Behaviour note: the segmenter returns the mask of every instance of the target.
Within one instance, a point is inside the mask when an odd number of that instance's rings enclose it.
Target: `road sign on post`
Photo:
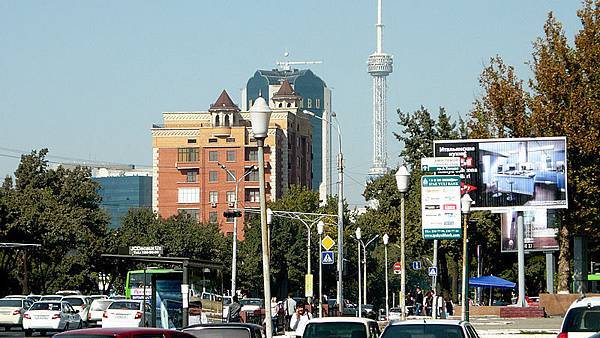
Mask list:
[[[437,276],[437,267],[429,267],[428,270],[428,275],[432,277]]]
[[[420,270],[421,268],[421,262],[419,261],[413,261],[411,264],[412,269],[415,270]]]
[[[321,244],[325,250],[329,251],[335,244],[335,241],[328,235],[327,235],[322,239]]]
[[[329,265],[334,264],[334,252],[332,251],[323,251],[322,254],[321,258],[322,264],[327,264]]]
[[[400,262],[396,262],[393,266],[393,273],[396,274],[401,274],[402,268],[401,264]]]

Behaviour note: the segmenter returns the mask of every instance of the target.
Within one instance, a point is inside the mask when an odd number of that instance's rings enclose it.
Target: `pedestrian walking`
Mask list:
[[[241,322],[240,312],[241,310],[241,305],[239,302],[238,296],[236,295],[235,294],[232,298],[232,302],[229,306],[228,318],[228,322]]]
[[[299,304],[296,308],[296,312],[292,316],[290,322],[290,328],[295,331],[295,337],[302,337],[304,333],[305,328],[309,320],[312,319],[312,315],[305,309],[304,304]]]
[[[285,326],[286,330],[291,330],[290,323],[293,314],[294,315],[296,311],[296,302],[292,297],[292,293],[288,293],[288,296],[284,303],[285,321]]]
[[[420,316],[422,312],[422,308],[424,303],[424,296],[422,291],[420,287],[417,287],[416,289],[415,300],[415,315]]]
[[[208,320],[206,315],[203,311],[202,301],[198,300],[192,300],[194,301],[190,301],[188,322],[190,326],[191,325],[200,324],[204,324],[208,323]]]
[[[432,316],[433,295],[431,291],[428,291],[425,296],[425,303],[424,307],[425,309],[425,315],[428,316]]]
[[[271,301],[271,313],[272,319],[271,317],[272,323],[272,330],[274,337],[277,333],[277,327],[278,311],[279,307],[278,305],[277,298],[272,296]]]

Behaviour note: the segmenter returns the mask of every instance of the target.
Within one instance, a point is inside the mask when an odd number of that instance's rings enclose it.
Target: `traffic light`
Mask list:
[[[242,216],[242,214],[240,210],[228,210],[223,212],[223,216],[227,218],[240,217]]]

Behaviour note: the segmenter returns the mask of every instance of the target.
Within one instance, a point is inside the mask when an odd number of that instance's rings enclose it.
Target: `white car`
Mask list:
[[[88,325],[101,325],[104,311],[113,303],[113,300],[107,299],[96,299],[91,303],[89,311],[87,315],[87,319]]]
[[[120,300],[112,302],[103,314],[102,323],[102,328],[125,327],[146,327],[150,321],[150,310],[148,305],[139,300]]]
[[[394,307],[389,309],[389,317],[388,319],[390,322],[396,320],[400,320],[401,318],[402,311],[401,308],[398,307]]]
[[[317,318],[309,320],[303,332],[303,338],[320,337],[356,338],[354,337],[369,338],[378,338],[380,334],[379,327],[377,321],[365,318],[347,317],[325,317],[323,318]]]
[[[60,302],[62,300],[63,296],[61,295],[43,295],[40,299],[39,301],[52,301],[56,302],[56,301]]]
[[[564,318],[558,338],[585,338],[590,337],[597,332],[600,332],[600,297],[588,297],[577,300],[570,305]]]
[[[22,327],[22,323],[23,315],[28,308],[31,304],[27,299],[13,298],[5,298],[0,300],[0,327],[4,327],[6,331],[13,327]]]
[[[385,329],[379,338],[392,338],[401,337],[405,338],[422,337],[437,337],[460,338],[480,338],[474,327],[469,322],[457,320],[450,320],[417,319],[413,320],[391,322]]]
[[[84,296],[66,296],[61,299],[67,302],[78,312],[84,323],[87,323],[88,314],[90,309],[90,301]]]
[[[70,329],[81,328],[83,323],[79,315],[68,302],[48,301],[42,301],[34,303],[23,315],[23,328],[25,332],[25,336],[29,337],[36,331],[40,332],[42,336],[49,331],[62,331]]]

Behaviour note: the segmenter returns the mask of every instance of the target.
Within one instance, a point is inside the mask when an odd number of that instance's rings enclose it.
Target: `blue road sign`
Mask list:
[[[321,258],[322,264],[334,264],[334,252],[332,251],[323,251],[322,254]]]
[[[421,268],[421,262],[419,261],[413,261],[411,264],[412,269],[415,270],[420,270]]]
[[[428,275],[432,277],[437,276],[437,267],[429,267],[428,270]]]

